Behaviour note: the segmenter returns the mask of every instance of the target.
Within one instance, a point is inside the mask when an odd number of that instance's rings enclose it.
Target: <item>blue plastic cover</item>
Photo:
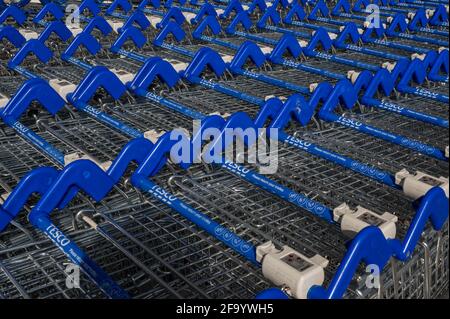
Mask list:
[[[99,42],[90,34],[84,31],[80,33],[79,33],[61,55],[62,59],[67,59],[73,56],[80,46],[84,46],[88,51],[90,54],[95,55],[101,48],[101,46]]]
[[[246,11],[242,11],[237,14],[226,28],[225,31],[229,34],[233,34],[236,32],[236,28],[240,25],[246,30],[248,30],[252,25],[251,19]]]
[[[79,7],[79,14],[83,14],[85,10],[89,11],[93,16],[95,16],[99,14],[101,10],[100,9],[97,4],[95,0],[86,0],[82,1]]]
[[[48,2],[50,3],[45,4],[42,8],[36,15],[33,19],[33,22],[37,23],[45,18],[47,14],[51,14],[55,19],[55,20],[59,20],[63,18],[65,14],[61,11],[60,7],[53,2]]]
[[[29,39],[21,48],[8,63],[8,67],[13,68],[21,64],[28,54],[33,53],[38,59],[44,63],[47,63],[52,57],[52,53],[49,48],[44,45],[40,40],[36,39]]]
[[[161,28],[165,27],[168,23],[173,22],[181,26],[185,21],[185,17],[180,9],[176,7],[171,7],[168,11],[163,17],[160,22],[156,25],[157,28]]]
[[[39,36],[38,39],[39,40],[43,43],[54,33],[55,34],[64,42],[65,42],[72,37],[72,34],[65,24],[60,21],[56,20],[58,21],[53,21],[47,24],[47,25],[44,30]]]
[[[132,5],[126,0],[114,0],[104,13],[108,15],[109,15],[116,11],[116,9],[121,8],[124,13],[128,13],[131,9],[132,11]]]
[[[139,70],[133,80],[128,84],[128,88],[133,91],[138,90],[147,91],[149,87],[155,80],[157,78],[162,82],[166,84],[170,87],[172,87],[176,85],[180,79],[180,75],[178,73],[169,62],[159,57],[152,57],[147,60]]]
[[[284,54],[287,52],[295,59],[302,54],[302,49],[296,37],[290,34],[284,34],[273,49],[269,57],[269,61],[277,62],[282,59]]]
[[[151,25],[150,22],[142,11],[136,10],[131,14],[119,30],[118,29],[119,33],[130,26],[134,26],[134,24],[137,24],[142,30],[146,30]]]
[[[143,34],[140,30],[133,26],[130,26],[125,29],[122,30],[122,31],[113,44],[110,48],[110,51],[117,53],[127,41],[131,40],[134,44],[136,47],[141,48],[144,46],[147,40]]]
[[[193,38],[200,38],[206,30],[210,30],[211,33],[215,35],[219,34],[221,31],[221,26],[216,17],[216,16],[209,15],[203,19],[197,27],[192,33]]]
[[[111,26],[110,25],[103,17],[99,16],[94,16],[96,17],[91,18],[88,24],[84,27],[83,32],[91,34],[94,28],[98,30],[105,36],[109,34],[113,31]]]
[[[155,38],[153,42],[153,44],[160,47],[169,35],[172,35],[175,39],[178,42],[182,41],[185,37],[186,35],[184,31],[180,25],[172,21],[170,21],[165,25]]]
[[[15,28],[11,26],[0,26],[0,41],[4,39],[5,38],[10,42],[17,48],[19,48],[23,46],[26,41],[26,40],[20,32]]]
[[[318,0],[308,16],[308,19],[313,20],[317,19],[319,12],[321,15],[321,16],[326,18],[329,17],[329,10],[327,6],[323,0]]]
[[[24,12],[16,6],[14,5],[10,5],[0,13],[0,24],[2,24],[9,18],[13,18],[16,22],[17,24],[22,25],[26,20],[26,16]]]
[[[342,12],[346,13],[350,13],[350,4],[348,0],[338,0],[334,8],[332,9],[331,14],[333,15],[337,15],[341,13]]]
[[[266,57],[258,45],[251,41],[244,41],[239,48],[233,58],[229,66],[230,71],[236,70],[240,70],[247,62],[250,59],[251,62],[258,67],[262,66],[266,61]]]
[[[198,50],[198,51],[193,59],[184,72],[183,77],[187,78],[188,80],[192,77],[199,77],[201,74],[207,67],[215,73],[219,77],[225,72],[226,68],[226,64],[218,53],[210,48],[205,47]]]
[[[286,15],[283,21],[288,24],[295,20],[299,21],[303,21],[306,17],[306,14],[302,6],[301,6],[297,3],[292,6],[292,7]]]
[[[280,15],[274,6],[273,6],[269,8],[268,8],[261,17],[259,21],[256,23],[257,27],[262,28],[266,26],[266,25],[269,21],[272,22],[273,25],[277,25],[281,22],[281,18]]]

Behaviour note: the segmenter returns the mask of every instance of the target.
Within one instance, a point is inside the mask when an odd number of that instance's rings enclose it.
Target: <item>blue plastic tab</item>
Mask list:
[[[292,6],[292,7],[286,15],[284,19],[283,20],[284,22],[289,24],[296,20],[298,21],[302,21],[306,18],[306,14],[302,6],[301,6],[297,3]]]
[[[369,0],[356,0],[354,4],[352,10],[355,12],[360,12],[368,6],[372,2]]]
[[[159,57],[152,57],[147,60],[139,70],[133,80],[129,83],[128,87],[133,91],[138,89],[143,91],[147,91],[149,87],[154,81],[157,78],[162,82],[166,84],[170,87],[172,87],[176,85],[180,79],[180,75],[178,73],[168,61],[166,61]]]
[[[85,14],[85,10],[86,10],[92,14],[93,16],[97,16],[100,12],[101,11],[95,0],[85,0],[83,1],[82,1],[79,7],[79,14]]]
[[[26,20],[26,16],[24,12],[16,6],[14,5],[10,5],[0,13],[0,24],[2,24],[9,18],[13,18],[16,22],[17,24],[22,25]]]
[[[321,16],[326,18],[329,17],[330,13],[328,8],[324,1],[322,0],[318,0],[308,16],[308,19],[312,20],[316,20],[319,12],[321,15]]]
[[[42,167],[34,169],[24,176],[5,201],[3,205],[0,209],[0,234],[21,211],[31,195],[36,194],[42,195],[48,190],[50,186],[56,179],[59,173],[55,168],[49,167]]]
[[[236,28],[240,25],[246,30],[248,30],[252,25],[252,23],[248,14],[246,11],[242,11],[237,14],[226,28],[225,31],[229,34],[233,34],[236,32]]]
[[[433,26],[438,26],[446,22],[448,22],[448,15],[446,7],[442,4],[441,4],[437,6],[433,15],[429,20],[429,24]]]
[[[428,74],[428,79],[432,80],[433,81],[439,81],[443,82],[448,81],[449,69],[449,52],[446,48],[445,50],[441,51],[435,61],[431,69]]]
[[[124,44],[130,40],[133,42],[136,47],[141,48],[144,46],[147,40],[143,34],[140,30],[133,26],[129,26],[128,28],[122,30],[122,31],[113,44],[110,48],[110,51],[116,53],[121,49]]]
[[[74,38],[74,39],[66,49],[61,55],[62,59],[69,59],[71,56],[72,58],[80,46],[82,46],[86,48],[90,54],[94,55],[98,53],[98,52],[101,48],[100,44],[92,35],[88,33],[83,31]]]
[[[298,41],[295,36],[288,34],[284,34],[281,38],[276,45],[269,56],[269,60],[276,62],[280,61],[287,51],[294,59],[299,57],[302,53],[302,49]]]
[[[216,11],[212,5],[208,3],[204,3],[206,4],[203,4],[195,17],[189,21],[193,24],[197,24],[200,21],[206,16],[207,17],[211,16],[215,17],[217,16],[217,12]]]
[[[102,34],[102,35],[106,36],[112,32],[113,31],[111,26],[110,25],[103,17],[99,16],[95,16],[94,18],[90,19],[89,23],[84,27],[83,32],[86,33],[92,34],[93,29],[95,29],[99,30]]]
[[[169,21],[162,29],[155,38],[153,42],[153,44],[157,46],[161,46],[169,35],[172,35],[178,43],[184,39],[186,35],[184,31],[180,25],[172,21]]]
[[[8,67],[13,68],[21,64],[28,54],[33,53],[41,62],[46,63],[51,59],[53,55],[49,48],[44,45],[40,40],[36,39],[29,39],[21,48],[8,63]]]
[[[315,51],[316,49],[319,45],[322,47],[323,51],[327,51],[331,49],[332,45],[332,41],[329,36],[327,31],[321,27],[316,30],[316,31],[309,42],[307,46],[304,50],[305,54]]]
[[[266,10],[256,25],[260,28],[264,28],[269,21],[274,25],[278,25],[281,21],[281,19],[280,15],[276,9],[276,8],[272,6]]]
[[[131,14],[122,26],[118,29],[119,33],[131,26],[135,26],[135,25],[139,26],[142,30],[145,30],[151,26],[150,22],[142,11],[137,10]]]
[[[239,0],[231,0],[226,7],[223,13],[218,16],[222,19],[226,19],[229,18],[232,13],[235,12],[236,15],[244,11],[244,10]]]
[[[216,35],[220,33],[221,31],[221,26],[216,17],[211,15],[209,15],[202,20],[197,27],[192,33],[193,38],[199,39],[203,34],[205,31],[209,30],[212,34]]]
[[[408,29],[412,31],[416,31],[421,27],[427,27],[428,23],[428,19],[424,8],[420,8],[415,11],[413,19],[409,22],[408,27]]]
[[[397,13],[393,18],[393,19],[390,24],[387,28],[386,33],[389,36],[396,36],[400,33],[402,33],[406,31],[408,27],[408,24],[407,24],[405,15],[401,13]]]
[[[348,39],[350,39],[351,43],[356,44],[359,42],[360,38],[360,34],[359,34],[357,25],[353,22],[347,22],[343,30],[339,33],[338,37],[333,41],[335,47],[339,48],[343,48],[347,42]]]
[[[332,9],[331,14],[337,16],[335,15],[339,15],[342,12],[346,13],[350,13],[350,4],[348,0],[338,0],[334,8]]]
[[[33,19],[33,22],[36,23],[42,20],[49,14],[53,16],[55,20],[59,20],[63,18],[65,14],[61,11],[60,7],[53,2],[50,2],[46,4],[42,8],[36,15]]]
[[[5,38],[10,42],[17,48],[19,48],[23,46],[26,41],[26,40],[20,32],[15,28],[11,26],[0,26],[0,41],[1,41]]]
[[[257,10],[258,8],[260,13],[264,13],[266,11],[267,7],[266,2],[263,0],[252,0],[247,11],[250,14],[252,14],[256,12],[256,8]]]
[[[39,78],[33,78],[24,82],[14,95],[8,102],[2,111],[1,117],[10,121],[17,121],[30,105],[34,101],[38,101],[50,114],[54,115],[65,105],[65,101],[61,98],[47,82]]]
[[[105,14],[110,15],[114,13],[117,9],[121,9],[124,13],[128,13],[131,9],[132,11],[132,5],[126,0],[114,0],[105,12]]]
[[[80,83],[76,89],[73,93],[68,94],[67,99],[72,103],[76,103],[77,101],[85,103],[88,103],[100,87],[102,88],[115,99],[119,99],[125,92],[126,88],[123,83],[119,80],[117,76],[107,68],[103,66],[94,66],[88,73]]]
[[[381,23],[379,27],[370,27],[366,28],[361,36],[361,40],[365,43],[372,43],[379,39],[383,38],[385,35],[385,30],[382,24]]]
[[[168,11],[163,17],[160,22],[156,24],[157,29],[158,28],[163,28],[168,24],[171,22],[174,22],[180,26],[185,22],[185,18],[182,12],[179,8],[175,7],[171,7]]]
[[[39,36],[38,39],[39,40],[43,43],[54,33],[55,34],[64,42],[65,42],[72,37],[72,33],[71,32],[63,22],[59,21],[53,21],[49,23],[48,23],[44,30]]]
[[[146,9],[147,6],[150,5],[154,8],[159,8],[161,4],[160,1],[161,0],[142,0],[139,4],[137,8],[140,10],[142,10]]]
[[[266,57],[264,53],[263,53],[258,45],[251,41],[244,41],[239,48],[233,58],[228,68],[232,71],[237,70],[241,70],[242,68],[247,62],[249,59],[257,67],[262,66],[266,61]]]
[[[199,50],[186,69],[183,76],[189,80],[192,77],[199,77],[207,67],[214,72],[216,76],[220,77],[224,73],[226,69],[226,64],[218,53],[210,48],[204,47]]]

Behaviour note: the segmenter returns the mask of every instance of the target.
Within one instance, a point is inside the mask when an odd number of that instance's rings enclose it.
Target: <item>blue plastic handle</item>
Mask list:
[[[64,42],[65,42],[72,37],[72,34],[65,24],[60,21],[53,21],[49,23],[48,23],[44,30],[39,36],[38,39],[39,40],[43,43],[54,33],[55,34]]]
[[[147,40],[141,31],[141,30],[133,26],[130,26],[125,29],[122,30],[122,31],[113,44],[110,48],[110,51],[117,53],[127,41],[131,40],[134,44],[136,47],[141,48],[144,46]]]
[[[14,68],[22,63],[24,59],[29,55],[27,54],[33,53],[41,62],[46,63],[51,59],[53,55],[49,48],[44,45],[40,40],[36,39],[29,39],[21,48],[8,63],[8,67]]]
[[[161,46],[169,35],[173,35],[177,42],[178,42],[182,41],[185,37],[186,35],[184,31],[180,25],[172,21],[169,21],[162,29],[155,38],[153,42],[153,44],[157,46]]]
[[[449,52],[446,48],[445,50],[441,51],[435,61],[431,69],[428,74],[428,79],[435,81],[448,82],[449,66]]]
[[[350,13],[350,4],[348,0],[338,0],[334,8],[332,9],[331,14],[333,15],[337,15],[341,13],[342,12],[346,13]]]
[[[429,24],[433,26],[438,26],[444,23],[444,22],[448,22],[448,15],[446,7],[442,4],[441,4],[437,6],[433,15],[429,20]]]
[[[193,77],[199,77],[204,71],[207,67],[214,72],[216,76],[220,77],[226,70],[226,64],[218,53],[210,48],[205,47],[198,50],[198,51],[193,59],[184,72],[183,76],[188,80]]]
[[[258,7],[259,11],[259,12],[263,13],[266,11],[267,7],[266,2],[263,0],[252,0],[247,11],[249,14],[253,14],[256,10]]]
[[[151,26],[150,22],[142,11],[136,10],[134,13],[133,12],[118,31],[121,32],[130,26],[134,26],[136,24],[143,30],[145,30]]]
[[[105,14],[110,15],[112,14],[119,8],[123,10],[123,12],[128,13],[131,9],[132,11],[132,5],[126,0],[114,0],[105,12]]]
[[[170,8],[161,20],[161,21],[156,24],[156,27],[161,29],[165,26],[170,22],[174,22],[179,25],[181,26],[186,20],[186,19],[183,14],[179,8],[173,7],[174,8]]]
[[[297,3],[292,6],[292,7],[286,15],[283,20],[284,22],[289,24],[290,23],[295,20],[302,21],[306,18],[306,14],[302,6],[301,6]]]
[[[361,38],[360,34],[359,34],[357,25],[353,22],[347,22],[343,30],[339,33],[338,37],[333,41],[334,46],[340,48],[341,48],[345,47],[346,43],[346,42],[349,38],[353,44],[357,44]]]
[[[217,16],[217,12],[216,11],[212,5],[208,3],[204,3],[196,15],[191,21],[192,24],[196,24],[200,21],[206,16],[206,17],[211,16],[215,17]]]
[[[12,121],[17,121],[33,101],[37,101],[52,115],[56,114],[65,104],[65,102],[47,82],[39,78],[33,78],[24,82],[2,110],[1,114],[2,118],[7,118]]]
[[[322,0],[318,0],[308,16],[308,19],[312,20],[316,20],[317,18],[318,13],[319,13],[325,18],[329,17],[330,13],[328,8],[324,1]]]
[[[258,67],[262,66],[266,61],[266,57],[264,53],[263,53],[258,45],[251,41],[244,41],[239,48],[233,58],[228,68],[232,71],[237,70],[241,70],[243,66],[247,63],[248,59],[249,59]]]
[[[280,15],[274,6],[268,8],[261,17],[257,24],[256,24],[258,28],[264,28],[269,21],[274,25],[278,25],[281,21],[281,19]]]
[[[101,11],[95,0],[86,0],[82,1],[79,7],[79,14],[83,14],[85,10],[89,11],[93,16],[97,16],[100,12]]]
[[[408,25],[408,29],[412,31],[416,31],[417,30],[421,27],[427,27],[428,23],[428,19],[424,8],[419,8],[421,9],[416,10],[413,18],[409,23]]]
[[[95,29],[99,30],[102,34],[102,35],[106,36],[112,32],[113,31],[111,26],[110,25],[103,17],[99,16],[95,16],[89,20],[89,23],[84,27],[83,32],[90,34],[92,34],[93,29]]]
[[[13,18],[16,22],[17,24],[22,25],[26,20],[26,16],[24,12],[16,6],[14,5],[10,5],[0,13],[0,24],[2,24],[9,18]]]
[[[169,8],[173,7],[174,0],[167,0],[166,2],[165,0],[164,7]],[[180,6],[183,6],[186,2],[188,0],[177,0]]]
[[[137,8],[140,10],[146,9],[145,8],[149,5],[150,5],[154,8],[159,8],[161,4],[160,1],[161,0],[142,0],[139,4]]]
[[[42,20],[48,15],[46,14],[51,14],[56,20],[60,20],[64,17],[64,13],[61,11],[60,7],[53,2],[50,2],[46,4],[42,8],[36,15],[33,19],[33,23],[37,23]]]
[[[236,14],[236,15],[230,23],[226,28],[225,31],[229,34],[233,34],[236,32],[236,28],[240,25],[246,30],[247,30],[252,26],[252,22],[250,19],[249,15],[246,11],[242,11]]]
[[[269,59],[274,62],[277,62],[281,60],[286,52],[286,51],[295,59],[302,54],[302,49],[296,38],[292,35],[288,34],[284,34],[277,43],[270,54]]]
[[[408,29],[408,25],[405,20],[406,19],[405,15],[401,13],[397,13],[393,18],[392,22],[390,24],[387,28],[386,33],[389,36],[396,36],[400,33],[404,32]]]
[[[210,15],[208,16],[207,16],[201,21],[197,27],[192,33],[193,38],[199,39],[203,34],[206,30],[210,30],[215,36],[221,32],[221,26],[216,17],[217,16]]]
[[[244,11],[244,10],[239,0],[230,0],[224,11],[219,17],[222,19],[226,19],[234,12],[237,14]]]
[[[147,60],[139,70],[133,80],[129,83],[128,87],[133,91],[138,89],[146,91],[156,78],[157,78],[162,82],[166,84],[171,88],[177,84],[180,79],[180,76],[170,63],[158,57],[152,57]]]
[[[84,46],[88,51],[89,53],[93,55],[97,54],[101,47],[100,43],[89,33],[84,31],[79,33],[61,55],[62,59],[66,60],[72,57],[76,52],[80,46]]]
[[[17,48],[19,48],[23,46],[26,41],[26,40],[20,32],[15,28],[11,26],[0,26],[0,41],[4,39],[5,37],[10,42]]]
[[[5,201],[3,205],[0,209],[0,234],[21,211],[31,195],[36,194],[43,195],[49,188],[51,184],[55,181],[57,176],[59,173],[55,168],[49,167],[41,167],[32,170],[23,177]]]
[[[125,93],[126,89],[125,85],[120,81],[116,75],[107,68],[103,66],[96,66],[91,68],[91,69],[77,87],[73,93],[68,94],[67,99],[72,103],[77,103],[77,101],[84,103],[88,103],[100,87],[102,88],[110,95],[115,99],[118,99]]]
[[[382,24],[381,23],[379,27],[369,27],[364,30],[362,35],[361,36],[361,40],[366,43],[372,43],[379,39],[383,38],[385,35],[385,30]]]
[[[322,28],[318,28],[312,37],[304,51],[307,56],[310,52],[314,52],[317,47],[321,46],[323,50],[323,51],[327,51],[331,49],[332,45],[332,41],[329,36],[327,31],[321,27]]]

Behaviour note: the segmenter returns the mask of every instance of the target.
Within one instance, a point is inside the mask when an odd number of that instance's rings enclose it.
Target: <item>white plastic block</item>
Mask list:
[[[40,36],[35,31],[24,29],[19,29],[20,34],[21,34],[26,40],[27,41],[31,39],[36,39]]]
[[[395,61],[394,63],[389,62],[385,62],[382,64],[382,68],[384,68],[388,70],[390,72],[392,72],[393,68],[394,69],[396,65]]]
[[[0,108],[1,108],[5,107],[7,103],[8,103],[10,99],[4,95],[5,94],[0,93]]]
[[[106,20],[113,30],[117,33],[118,33],[118,29],[122,27],[123,26],[123,22],[119,21],[110,20]]]
[[[66,96],[70,93],[74,92],[76,88],[76,85],[65,80],[55,79],[51,79],[49,82],[50,86],[67,102]]]
[[[149,130],[145,132],[144,133],[144,137],[149,140],[153,143],[156,143],[161,136],[165,133],[167,132],[163,131],[158,131],[151,129],[153,130]]]
[[[110,69],[119,79],[124,84],[133,80],[134,76],[135,75],[124,70],[118,70],[113,68],[111,69]]]
[[[186,20],[190,25],[191,23],[191,19],[195,18],[196,16],[196,14],[189,12],[183,12],[183,14]]]
[[[349,70],[347,73],[347,77],[352,83],[353,84],[355,83],[360,73],[360,72],[355,71],[353,70]]]
[[[270,241],[256,247],[256,253],[257,259],[262,265],[263,276],[276,285],[284,288],[286,292],[295,298],[302,299],[306,299],[309,289],[313,286],[318,285],[322,285],[324,281],[324,269],[328,264],[328,260],[319,255],[309,258],[287,246],[283,246],[281,250],[276,249],[273,243]]]
[[[156,29],[156,25],[161,22],[162,18],[158,16],[156,16],[146,15],[147,18],[152,26],[152,27]]]
[[[225,63],[229,63],[233,60],[233,56],[229,55],[221,54],[221,56],[222,58]]]
[[[335,221],[340,223],[342,232],[350,237],[353,237],[363,229],[369,226],[374,226],[378,227],[386,238],[395,238],[396,234],[396,223],[398,219],[396,215],[386,212],[381,215],[358,205],[355,209],[351,209],[345,202],[333,210],[333,217]]]
[[[432,187],[439,187],[443,189],[448,199],[449,196],[449,182],[448,178],[442,177],[437,178],[422,172],[418,171],[414,174],[409,173],[406,169],[403,169],[395,174],[395,183],[403,188],[405,194],[413,199],[419,198],[426,194]]]
[[[318,85],[318,83],[311,83],[309,86],[309,90],[311,93],[314,92],[315,88],[316,89]]]
[[[259,46],[259,47],[264,54],[268,54],[272,52],[273,48],[266,46]]]

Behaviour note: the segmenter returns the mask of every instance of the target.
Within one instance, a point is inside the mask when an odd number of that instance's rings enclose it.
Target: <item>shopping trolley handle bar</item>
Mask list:
[[[28,55],[28,54],[33,53],[41,62],[46,63],[51,59],[53,55],[51,50],[46,46],[38,39],[31,39],[27,41],[13,57],[8,63],[8,67],[13,69],[17,66],[19,66]]]
[[[76,104],[77,102],[88,103],[100,87],[102,88],[110,95],[116,100],[120,98],[124,94],[126,90],[125,86],[116,75],[107,68],[103,66],[95,66],[90,70],[77,87],[74,92],[68,94],[67,97],[68,101]]]
[[[112,32],[113,30],[111,26],[104,18],[100,16],[96,16],[91,19],[90,20],[88,24],[84,27],[83,32],[90,34],[92,34],[92,32],[94,28],[98,30],[105,36],[106,36]]]
[[[147,60],[139,70],[133,80],[128,84],[128,88],[132,91],[138,90],[143,90],[147,91],[150,86],[155,80],[157,78],[162,82],[166,84],[171,88],[177,84],[180,79],[180,75],[169,62],[159,57],[152,57]]]
[[[278,25],[281,21],[281,18],[275,6],[272,6],[268,8],[257,22],[256,24],[258,28],[264,28],[268,22],[270,22],[274,25]]]
[[[316,20],[319,13],[320,13],[321,16],[325,18],[329,17],[330,13],[328,8],[324,1],[322,0],[318,0],[308,16],[308,19],[311,20]]]
[[[241,70],[242,68],[247,62],[249,60],[258,68],[262,66],[266,61],[267,58],[258,45],[251,41],[244,41],[239,48],[233,58],[228,68],[232,71],[237,70]]]
[[[150,22],[142,11],[138,10],[136,10],[130,15],[121,28],[118,29],[119,33],[123,30],[127,28],[136,24],[143,30],[145,30],[151,26]]]
[[[72,34],[65,24],[60,21],[53,21],[47,24],[47,25],[40,35],[39,34],[38,40],[40,40],[43,44],[53,33],[55,34],[64,42],[65,42],[72,37]]]
[[[314,32],[314,33],[307,45],[304,49],[305,54],[307,55],[315,51],[317,47],[321,46],[321,48],[325,51],[327,51],[331,49],[333,45],[333,43],[328,33],[324,28],[320,27]]]
[[[8,102],[2,111],[0,115],[3,119],[7,119],[9,123],[17,121],[30,105],[33,101],[37,101],[52,115],[56,114],[65,104],[65,102],[47,82],[39,78],[33,78],[24,82],[14,95]]]
[[[82,1],[78,9],[80,16],[87,8],[88,12],[89,10],[93,16],[97,16],[100,12],[101,11],[95,0],[86,0]]]
[[[110,15],[114,13],[118,8],[122,9],[123,12],[128,13],[131,9],[132,11],[132,5],[126,0],[114,0],[105,12],[106,15]]]
[[[357,25],[353,22],[348,22],[342,30],[338,35],[338,36],[333,42],[334,46],[338,48],[345,48],[346,44],[346,42],[350,37],[350,39],[353,44],[357,44],[361,38]]]
[[[50,14],[56,19],[54,20],[59,20],[63,18],[65,14],[61,11],[60,7],[53,2],[48,2],[50,3],[45,4],[42,8],[36,15],[33,19],[33,23],[37,23],[44,19],[48,14]]]
[[[344,79],[337,82],[328,96],[325,102],[322,106],[319,111],[319,116],[321,117],[326,114],[333,113],[337,106],[339,105],[343,106],[348,109],[352,109],[358,100],[358,95],[357,95],[353,86],[349,80]]]
[[[449,53],[448,49],[446,49],[441,51],[435,61],[428,74],[428,79],[435,81],[448,82],[449,66]],[[447,75],[442,75],[440,74],[441,72],[445,74]]]
[[[396,14],[395,14],[386,30],[386,34],[389,36],[396,36],[400,33],[401,33],[405,32],[408,28],[407,20],[405,15],[402,13],[398,13]]]
[[[202,36],[205,31],[209,30],[215,35],[219,34],[221,31],[221,26],[216,17],[212,15],[209,15],[203,19],[192,33],[192,37],[198,39]]]
[[[112,52],[117,53],[127,41],[131,40],[134,44],[136,47],[141,48],[145,45],[146,41],[147,41],[141,30],[133,26],[129,26],[126,28],[122,28],[121,32],[115,41],[110,48],[111,53]]]
[[[0,24],[4,24],[3,23],[10,18],[14,19],[17,24],[22,25],[26,20],[26,14],[21,9],[14,5],[9,5],[0,15]]]
[[[80,46],[84,46],[88,51],[89,53],[93,55],[97,54],[101,47],[100,43],[88,32],[82,31],[84,32],[79,33],[69,45],[66,49],[61,55],[61,59],[67,60],[72,57],[76,52]]]
[[[213,17],[217,17],[217,13],[213,6],[210,3],[206,2],[201,6],[201,7],[196,16],[192,19],[191,18],[191,23],[196,24],[204,18],[205,16],[208,17],[212,16]]]
[[[219,15],[219,18],[224,19],[228,19],[228,18],[234,11],[236,14],[236,15],[245,10],[244,9],[242,6],[241,2],[238,0],[232,0],[230,1],[229,1],[227,6],[223,12],[223,13]]]
[[[157,46],[161,46],[169,35],[172,35],[175,39],[178,42],[182,41],[185,38],[186,34],[180,25],[173,21],[169,21],[168,23],[164,25],[162,29],[157,35],[153,41],[153,44]]]
[[[164,7],[169,8],[173,7],[173,5],[175,1],[176,0],[167,0],[166,2],[165,0]],[[177,2],[178,2],[180,6],[182,6],[188,1],[186,0],[177,0]]]
[[[293,22],[296,18],[298,21],[302,21],[306,18],[306,14],[302,6],[299,5],[301,4],[295,3],[291,8],[284,18],[283,20],[284,22],[289,24]]]
[[[168,11],[163,17],[160,22],[159,21],[156,25],[157,28],[162,28],[164,27],[171,22],[173,22],[180,26],[186,21],[185,17],[179,8],[175,7],[171,7]],[[179,41],[181,40],[176,40]]]
[[[214,72],[217,77],[220,77],[226,71],[227,67],[221,56],[214,50],[208,47],[204,47],[197,51],[194,57],[186,69],[183,73],[183,77],[189,80],[190,78],[198,77],[208,68]]]
[[[56,179],[59,173],[55,168],[49,167],[42,167],[31,170],[26,176],[22,178],[18,184],[13,190],[5,201],[2,207],[0,207],[0,233],[4,230],[15,217],[20,213],[30,196],[34,194],[38,194],[42,196]]]
[[[26,41],[26,40],[22,34],[14,27],[10,26],[0,26],[0,41],[1,41],[5,38],[10,42],[17,48],[19,48],[23,46]]]
[[[253,23],[250,19],[249,14],[245,11],[240,11],[240,12],[236,14],[232,21],[230,23],[225,29],[226,33],[230,34],[234,34],[236,32],[236,28],[240,25],[246,30],[249,30]]]

